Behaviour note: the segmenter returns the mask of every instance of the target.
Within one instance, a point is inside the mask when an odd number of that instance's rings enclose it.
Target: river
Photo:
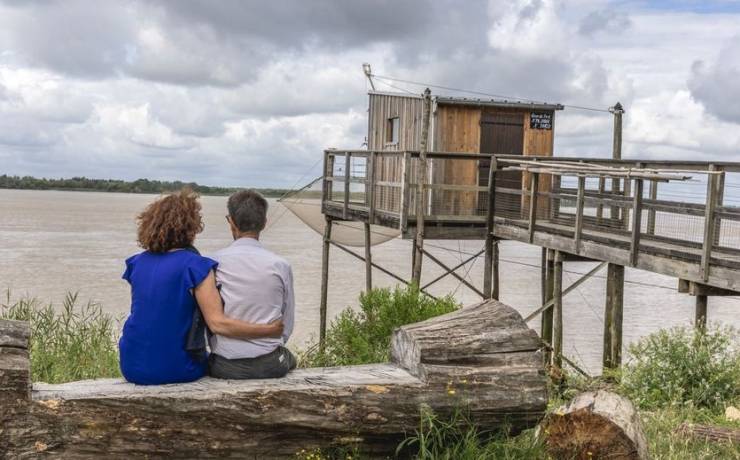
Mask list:
[[[28,295],[58,305],[67,291],[78,291],[81,301],[94,300],[119,318],[124,318],[129,308],[129,287],[120,277],[127,257],[137,252],[135,217],[156,195],[85,192],[0,190],[0,289],[10,289],[12,298]],[[265,246],[289,260],[294,270],[297,311],[296,329],[289,346],[299,348],[318,334],[321,251],[321,237],[274,200],[270,200],[268,228],[261,238]],[[694,312],[694,298],[676,292],[677,281],[671,278],[627,268],[624,317],[624,345],[661,328],[691,324]],[[564,298],[564,348],[566,355],[594,373],[600,370],[602,347],[605,270]],[[501,243],[501,299],[525,315],[536,308],[540,301],[539,280],[540,248],[506,240]],[[330,286],[328,311],[330,319],[345,307],[357,305],[358,295],[365,287],[363,263],[334,248],[331,254]],[[225,219],[226,197],[202,197],[205,231],[197,238],[196,245],[205,255],[229,244],[231,239]],[[397,239],[372,248],[374,261],[407,278],[410,272],[411,242]],[[459,263],[466,254],[482,249],[483,241],[429,241],[427,247],[442,260],[451,264]],[[710,298],[709,320],[740,327],[740,298]],[[477,302],[477,296],[450,276],[429,290],[436,295],[451,293],[463,304]],[[593,262],[567,262],[563,285],[568,285],[593,267]],[[481,285],[483,265],[480,257],[466,275],[475,285]],[[426,259],[423,278],[430,280],[443,272]],[[396,281],[375,270],[374,281],[377,286],[394,286]],[[537,329],[539,320],[531,323]]]

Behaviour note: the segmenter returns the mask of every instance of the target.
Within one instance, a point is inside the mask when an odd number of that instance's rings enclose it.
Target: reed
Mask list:
[[[92,301],[80,304],[77,293],[67,293],[59,309],[52,304],[43,304],[37,298],[25,297],[13,301],[10,290],[7,290],[0,306],[0,318],[7,319],[29,321],[31,329],[30,347],[32,380],[51,383],[60,383],[78,380],[120,376],[117,341],[118,337],[118,323],[112,315],[104,312],[100,304]]]

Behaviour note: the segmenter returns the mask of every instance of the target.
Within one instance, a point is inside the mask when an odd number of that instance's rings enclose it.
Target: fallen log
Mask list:
[[[736,444],[740,444],[740,429],[735,428],[706,425],[687,423],[682,423],[676,431],[681,434],[688,435],[708,441],[719,442],[731,442]]]
[[[547,416],[540,428],[540,432],[544,437],[547,450],[555,458],[581,459],[588,460],[599,458],[620,459],[648,459],[647,444],[637,411],[628,399],[611,392],[600,390],[601,391],[581,393],[570,402]]]
[[[301,449],[354,445],[369,455],[392,455],[399,441],[418,427],[420,410],[424,404],[439,414],[450,414],[462,406],[474,422],[487,431],[505,425],[517,430],[533,427],[543,416],[548,398],[537,334],[526,326],[518,312],[496,301],[489,301],[397,330],[392,340],[393,362],[370,365],[296,370],[284,378],[271,380],[229,381],[205,378],[193,383],[157,386],[137,386],[116,378],[53,385],[40,383],[30,386],[25,357],[25,379],[19,379],[9,362],[0,357],[0,376],[15,374],[0,387],[0,401],[13,407],[15,414],[1,411],[0,447],[9,459],[42,453],[52,457],[97,458],[149,457],[274,458],[292,457]],[[9,323],[0,321],[0,331],[10,328]]]

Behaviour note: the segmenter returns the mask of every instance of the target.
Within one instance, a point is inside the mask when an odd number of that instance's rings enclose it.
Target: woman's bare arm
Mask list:
[[[195,296],[208,326],[211,331],[217,334],[229,337],[245,339],[271,337],[280,337],[283,331],[283,326],[282,319],[268,324],[254,324],[230,318],[224,315],[222,301],[216,285],[214,275],[212,271],[201,284],[195,288]]]

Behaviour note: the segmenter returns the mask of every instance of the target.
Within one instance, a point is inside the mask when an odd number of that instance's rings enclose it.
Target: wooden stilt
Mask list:
[[[427,203],[427,176],[428,170],[427,159],[428,137],[430,123],[431,101],[431,93],[428,87],[423,94],[423,105],[422,124],[419,155],[418,159],[417,178],[418,184],[416,198],[416,236],[415,241],[416,257],[413,262],[412,275],[412,281],[420,286],[421,281],[423,254],[422,254],[424,238],[425,219]]]
[[[553,299],[553,287],[554,255],[554,251],[546,248],[545,287],[545,293],[546,301],[549,301]],[[553,330],[552,332],[553,322],[553,308],[549,307],[542,312],[541,333],[541,338],[546,342],[552,344]],[[552,354],[551,350],[546,350],[544,358],[546,364],[550,364],[552,361]]]
[[[499,240],[494,238],[493,245],[492,275],[492,298],[500,301],[499,268]]]
[[[326,223],[323,240],[323,244],[321,276],[321,287],[320,310],[320,347],[323,348],[325,343],[327,320],[328,279],[329,275],[329,253],[331,242],[332,219],[326,216]]]
[[[552,364],[558,368],[562,367],[563,339],[563,296],[562,292],[563,264],[563,257],[561,251],[555,251],[553,270],[553,299],[554,297],[552,330],[553,338],[553,351]]]
[[[695,328],[704,330],[706,328],[707,318],[708,296],[704,295],[696,295],[695,321]]]
[[[485,251],[484,280],[484,288],[483,290],[485,298],[494,298],[498,299],[498,245],[494,235],[495,193],[496,176],[497,164],[496,159],[492,157],[489,165],[488,188],[488,198]]]
[[[369,223],[364,223],[365,233],[365,262],[366,292],[369,292],[372,288],[372,266],[371,243],[371,228]]]
[[[624,292],[624,266],[609,263],[608,266],[604,323],[603,366],[606,369],[614,369],[619,367],[621,363],[622,333],[623,304]]]

